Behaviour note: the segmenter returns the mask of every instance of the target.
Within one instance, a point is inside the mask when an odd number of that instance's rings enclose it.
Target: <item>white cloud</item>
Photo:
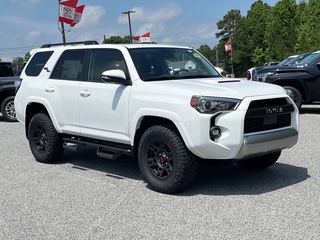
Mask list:
[[[85,6],[81,20],[76,26],[77,27],[81,28],[85,28],[94,26],[101,25],[103,24],[101,20],[105,13],[105,9],[103,7],[99,6],[95,6],[85,5]]]
[[[138,30],[135,35],[141,35],[147,32],[151,32],[153,36],[156,36],[154,37],[161,35],[161,34],[165,29],[163,25],[164,24],[160,22],[158,23],[146,23],[140,26]]]
[[[95,40],[99,43],[102,43],[103,39],[103,35],[102,37],[100,33],[99,37],[96,36],[98,35],[94,33],[90,33],[86,32],[86,33],[81,34],[76,37],[75,41],[80,41]]]
[[[210,38],[214,39],[216,38],[215,34],[217,31],[218,30],[216,24],[214,23],[209,23],[205,24],[197,25],[193,26],[194,28],[195,33],[201,38],[199,39],[210,39]]]
[[[59,42],[61,42],[62,36],[61,38],[61,34],[57,33],[53,34],[47,34],[41,31],[32,31],[28,33],[23,35],[23,36],[18,38],[18,42],[22,45],[20,46],[30,46],[39,47],[43,45],[44,44]]]
[[[173,38],[170,38],[166,37],[161,40],[163,44],[164,43],[165,45],[165,43],[169,44],[173,42],[174,41]]]
[[[135,13],[131,13],[130,16],[132,23],[136,22],[136,23],[140,22],[155,23],[160,22],[164,22],[172,19],[178,15],[182,12],[182,9],[177,4],[173,3],[169,3],[169,4],[162,8],[158,10],[149,10],[142,7],[135,7],[131,10],[136,12]],[[128,18],[127,14],[123,14],[118,18],[117,23],[122,24],[128,24]]]

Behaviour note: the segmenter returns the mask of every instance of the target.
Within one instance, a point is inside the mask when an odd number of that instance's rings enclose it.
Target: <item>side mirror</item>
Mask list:
[[[102,73],[102,81],[108,83],[112,82],[113,83],[117,83],[127,85],[131,85],[131,81],[128,81],[126,78],[125,74],[122,70],[116,69],[115,70],[111,70],[105,71]]]

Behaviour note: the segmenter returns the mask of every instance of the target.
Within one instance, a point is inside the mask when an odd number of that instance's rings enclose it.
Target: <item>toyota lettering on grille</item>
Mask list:
[[[278,107],[274,108],[269,108],[265,109],[267,115],[268,113],[268,115],[273,114],[282,113],[283,111],[282,107]]]

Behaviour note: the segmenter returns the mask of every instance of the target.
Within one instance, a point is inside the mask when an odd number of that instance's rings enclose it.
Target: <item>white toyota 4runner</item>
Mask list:
[[[65,149],[75,150],[85,146],[97,147],[97,155],[110,159],[115,159],[122,154],[128,154],[137,159],[143,179],[153,190],[165,193],[171,193],[183,190],[193,181],[199,163],[215,165],[236,163],[243,167],[253,169],[264,169],[275,163],[283,150],[291,147],[297,143],[298,139],[299,116],[297,108],[283,88],[276,85],[222,77],[215,69],[200,53],[191,47],[172,46],[153,44],[101,45],[87,43],[78,43],[45,45],[35,50],[16,84],[18,89],[15,99],[15,104],[17,119],[24,124],[31,151],[37,161],[46,163],[60,160]]]

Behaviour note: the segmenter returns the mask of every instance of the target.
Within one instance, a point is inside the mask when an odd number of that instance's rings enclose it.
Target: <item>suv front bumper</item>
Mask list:
[[[289,148],[296,144],[298,140],[298,133],[293,127],[288,129],[283,129],[265,133],[256,134],[254,135],[244,136],[243,144],[240,150],[235,159],[242,159],[260,156],[271,152],[275,152],[284,149]]]

